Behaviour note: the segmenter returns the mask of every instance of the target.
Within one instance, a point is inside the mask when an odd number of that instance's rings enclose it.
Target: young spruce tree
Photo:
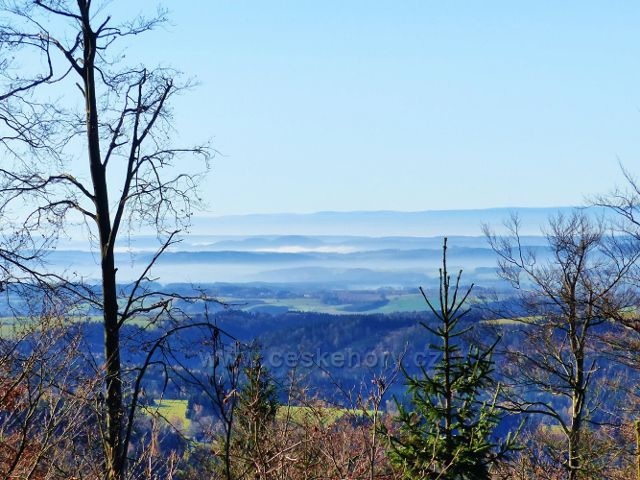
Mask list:
[[[438,338],[439,343],[429,346],[440,353],[439,359],[432,372],[427,371],[423,365],[419,375],[415,377],[404,371],[409,399],[408,405],[396,400],[398,411],[396,421],[397,429],[392,432],[386,431],[390,459],[402,472],[405,479],[488,479],[491,466],[515,448],[515,435],[509,434],[503,442],[495,442],[492,437],[501,415],[495,405],[495,394],[491,394],[493,363],[492,354],[495,344],[484,351],[472,346],[465,355],[461,352],[462,336],[474,327],[462,327],[459,322],[470,310],[464,307],[474,285],[460,292],[460,270],[453,286],[447,268],[447,241],[445,237],[443,248],[443,265],[440,271],[440,284],[439,305],[434,306],[421,287],[420,291],[435,318],[432,326],[421,321],[422,326]]]
[[[259,353],[255,353],[249,360],[244,369],[244,382],[238,393],[238,401],[235,414],[235,424],[233,428],[230,443],[230,451],[232,467],[232,479],[256,479],[271,478],[270,473],[275,457],[273,447],[273,425],[276,417],[279,404],[277,394],[277,386],[270,372],[264,365],[262,357]]]

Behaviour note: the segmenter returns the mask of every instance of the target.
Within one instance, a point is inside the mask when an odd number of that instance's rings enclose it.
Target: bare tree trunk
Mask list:
[[[582,388],[577,388],[572,399],[572,414],[568,448],[569,458],[568,464],[569,472],[569,479],[574,480],[576,479],[581,466],[580,451],[580,445],[582,425],[583,416],[584,392]],[[582,372],[579,372],[578,377],[580,377]]]
[[[583,413],[583,409],[585,397],[585,388],[584,355],[583,346],[577,328],[576,308],[577,300],[575,297],[575,287],[573,284],[570,289],[570,297],[569,302],[570,306],[569,325],[570,344],[575,361],[575,374],[573,379],[572,392],[572,402],[571,417],[568,448],[568,457],[569,480],[575,480],[581,467],[582,462],[580,458],[580,436],[582,428]]]
[[[126,467],[126,454],[123,450],[122,443],[122,433],[124,412],[123,407],[121,373],[120,344],[114,262],[112,249],[102,260],[102,273],[104,308],[105,353],[106,363],[106,399],[107,413],[108,449],[107,479],[112,480],[120,480],[124,478]]]
[[[122,434],[124,413],[122,394],[120,347],[116,278],[108,191],[105,168],[101,158],[95,78],[96,35],[91,29],[88,7],[85,0],[77,0],[82,16],[84,47],[84,90],[86,106],[86,122],[89,158],[99,236],[101,263],[101,273],[103,305],[106,383],[106,422],[107,426],[106,449],[107,458],[106,475],[107,480],[120,480],[124,478],[126,467],[126,452],[122,451]]]

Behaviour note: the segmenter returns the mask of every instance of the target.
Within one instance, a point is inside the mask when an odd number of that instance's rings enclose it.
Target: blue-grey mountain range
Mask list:
[[[181,241],[170,248],[161,258],[152,275],[163,283],[185,282],[202,283],[228,282],[237,283],[257,282],[291,284],[301,283],[343,288],[370,288],[378,286],[407,286],[434,278],[441,260],[442,237],[449,236],[449,263],[455,268],[463,268],[473,280],[489,281],[495,268],[496,259],[482,234],[481,226],[486,223],[499,232],[503,230],[503,222],[515,213],[521,220],[524,244],[543,251],[544,240],[540,228],[554,215],[570,213],[571,207],[556,208],[497,209],[408,212],[377,211],[373,212],[324,212],[309,214],[262,214],[195,218],[191,230],[182,234]],[[60,244],[48,259],[51,265],[86,278],[96,278],[98,273],[97,258],[80,239],[72,239]],[[149,260],[159,245],[157,236],[131,231],[130,239],[118,246],[119,276],[121,281],[133,280],[140,266]],[[591,209],[589,214],[597,217],[603,215],[603,211]]]

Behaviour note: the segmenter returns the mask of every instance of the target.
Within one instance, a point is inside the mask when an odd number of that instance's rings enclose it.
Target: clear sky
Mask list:
[[[172,25],[147,37],[128,52],[130,58],[140,55],[174,66],[197,78],[201,84],[176,104],[176,127],[185,140],[211,137],[220,153],[205,188],[211,214],[343,210],[415,210],[526,206],[579,205],[587,195],[608,190],[620,181],[617,159],[640,175],[640,1],[488,1],[224,0],[167,1]]]

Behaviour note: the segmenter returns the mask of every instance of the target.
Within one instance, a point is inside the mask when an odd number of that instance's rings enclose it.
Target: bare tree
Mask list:
[[[620,167],[625,180],[624,186],[618,187],[606,195],[601,195],[592,199],[592,204],[606,209],[613,214],[612,221],[619,235],[628,239],[636,249],[640,249],[640,184],[631,172],[621,165]],[[637,307],[640,303],[640,299],[634,303],[636,308],[630,309],[616,319],[619,327],[619,331],[611,332],[603,339],[608,346],[611,358],[615,361],[636,372],[640,369],[640,318]],[[628,397],[635,400],[628,402],[625,414],[630,423],[627,427],[635,431],[635,444],[636,478],[640,479],[640,424],[638,420],[632,423],[629,417],[638,417],[638,394],[633,387],[628,389]],[[637,292],[640,287],[640,265],[635,264],[631,276]]]
[[[125,401],[121,355],[121,329],[128,320],[142,318],[150,325],[155,325],[172,310],[173,295],[147,288],[150,272],[160,255],[174,242],[177,231],[188,223],[193,205],[199,202],[196,188],[200,172],[206,170],[211,153],[207,146],[176,146],[172,141],[171,99],[189,86],[189,82],[180,83],[177,71],[165,68],[149,68],[141,63],[126,66],[119,42],[131,39],[164,23],[164,11],[154,12],[152,16],[117,21],[107,12],[109,3],[92,0],[4,0],[0,2],[0,146],[4,160],[0,172],[0,210],[18,240],[37,253],[53,245],[59,232],[80,225],[95,244],[100,261],[101,292],[83,287],[80,282],[33,263],[35,253],[19,257],[4,255],[4,263],[50,286],[62,286],[102,312],[104,328],[104,364],[105,476],[111,480],[126,478],[127,452],[139,388]],[[158,251],[133,284],[119,291],[114,248],[123,231],[150,226],[161,239]],[[204,161],[191,168],[194,155]],[[147,365],[136,370],[142,376]],[[156,340],[163,344],[165,335]],[[148,350],[159,351],[151,345]]]
[[[79,348],[80,338],[79,333],[65,325],[60,313],[49,312],[36,318],[30,318],[22,324],[16,318],[11,326],[4,325],[5,337],[0,344],[0,479],[26,478],[47,479],[74,478],[77,471],[92,473],[92,448],[89,442],[99,436],[91,403],[97,384],[97,377],[88,377],[83,370],[83,359]],[[81,448],[85,455],[74,455],[75,448]]]
[[[585,447],[587,426],[601,406],[595,387],[599,368],[603,368],[601,354],[597,350],[599,334],[636,302],[635,292],[628,283],[630,271],[639,257],[638,250],[631,247],[625,238],[613,235],[602,225],[590,220],[584,211],[577,211],[566,217],[558,216],[550,221],[546,236],[548,248],[544,253],[523,246],[520,235],[520,221],[514,216],[506,225],[510,234],[496,237],[486,226],[485,231],[490,244],[499,257],[499,274],[521,292],[521,310],[512,320],[517,326],[509,325],[509,337],[515,342],[505,348],[506,407],[517,412],[542,415],[560,430],[564,439],[560,445],[558,462],[563,464],[569,478],[574,479],[585,473],[589,463]]]
[[[384,410],[383,402],[390,400],[389,393],[397,382],[402,371],[402,363],[406,353],[406,347],[394,358],[389,358],[378,368],[366,367],[366,373],[358,386],[354,385],[348,388],[320,363],[313,363],[329,381],[335,391],[334,401],[331,409],[345,413],[340,418],[341,422],[339,426],[348,433],[341,441],[327,441],[322,448],[326,457],[331,459],[340,476],[353,476],[353,471],[358,472],[356,477],[373,479],[390,477],[390,467],[381,433],[390,428],[390,416]],[[327,415],[322,409],[328,409],[324,402],[318,402],[318,399],[309,399],[304,395],[300,395],[296,402],[303,404],[318,420]],[[354,438],[354,432],[358,438]]]

